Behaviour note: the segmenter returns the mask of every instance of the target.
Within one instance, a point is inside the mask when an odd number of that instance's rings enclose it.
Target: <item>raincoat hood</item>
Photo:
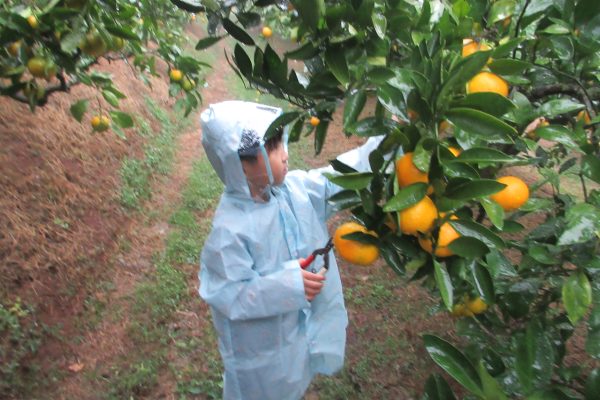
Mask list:
[[[272,122],[282,113],[281,109],[251,102],[237,101],[226,101],[210,105],[201,115],[202,143],[208,158],[214,169],[225,186],[226,192],[237,196],[251,198],[248,181],[244,173],[238,152],[242,146],[243,136],[250,133],[258,139],[264,155],[264,134]],[[269,160],[265,160],[267,167]]]

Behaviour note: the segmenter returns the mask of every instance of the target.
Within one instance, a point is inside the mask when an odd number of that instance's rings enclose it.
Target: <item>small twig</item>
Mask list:
[[[524,16],[526,9],[528,6],[531,0],[526,0],[526,1],[522,9],[516,24],[515,27],[515,36],[513,37],[517,38],[519,34],[520,26],[522,20]],[[517,46],[513,51],[512,58],[514,59],[516,56]]]
[[[584,201],[587,202],[588,200],[587,188],[586,186],[584,177],[582,173],[580,172],[578,175],[580,179],[582,186],[584,198]]]

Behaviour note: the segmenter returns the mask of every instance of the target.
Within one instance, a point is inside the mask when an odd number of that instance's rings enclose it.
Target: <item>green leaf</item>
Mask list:
[[[589,178],[597,183],[600,183],[600,160],[598,157],[591,155],[584,155],[581,160],[581,171],[583,175]]]
[[[103,89],[102,94],[104,98],[108,103],[114,107],[118,108],[119,106],[119,101],[115,94],[109,91]]]
[[[498,150],[491,148],[476,147],[463,151],[459,156],[455,158],[450,162],[477,163],[505,163],[517,160],[513,157],[509,156],[502,152]]]
[[[389,212],[402,210],[411,206],[415,204],[425,197],[427,191],[428,185],[424,183],[414,183],[398,191],[396,195],[385,204],[383,208],[384,212]]]
[[[481,198],[480,202],[484,209],[488,217],[495,227],[502,231],[504,226],[504,221],[505,213],[502,207],[497,203],[487,198]]]
[[[457,88],[462,87],[485,66],[490,55],[490,51],[480,51],[460,60],[454,67],[442,87],[439,93],[436,102],[437,109],[441,109],[447,101],[447,97],[457,89]]]
[[[592,291],[590,283],[586,275],[582,272],[577,272],[570,276],[563,285],[562,290],[562,301],[566,309],[569,320],[575,325],[586,313],[592,302]]]
[[[237,42],[234,51],[234,60],[240,72],[243,76],[247,77],[252,75],[252,63],[250,59],[244,49]]]
[[[569,245],[577,243],[582,243],[597,238],[597,233],[600,229],[600,209],[591,204],[584,203],[580,203],[568,209],[566,215],[567,226],[565,230],[559,238],[558,243],[560,245]]]
[[[499,0],[492,4],[488,17],[489,24],[494,24],[503,20],[513,15],[515,8],[515,0]]]
[[[338,46],[326,48],[325,57],[325,61],[330,70],[334,75],[339,82],[343,85],[347,85],[349,81],[349,76],[348,67],[343,47]]]
[[[315,31],[319,29],[320,22],[325,12],[325,5],[324,0],[291,0],[292,5],[293,4],[299,15],[301,20],[305,23],[308,28]]]
[[[290,112],[284,113],[277,117],[270,125],[264,135],[264,141],[268,140],[277,134],[279,128],[283,128],[290,123],[300,116],[300,112],[294,111]]]
[[[74,26],[74,29],[62,38],[60,42],[61,50],[68,54],[73,54],[77,49],[82,41],[85,37],[85,30],[82,28],[77,30],[77,26]]]
[[[591,400],[595,399],[600,392],[600,368],[594,368],[589,374],[585,386],[585,400]]]
[[[516,107],[516,105],[509,99],[499,94],[492,92],[481,92],[477,93],[473,93],[469,94],[459,101],[451,103],[453,108],[469,108],[476,109],[495,116],[500,117]]]
[[[545,126],[539,127],[535,129],[535,134],[541,138],[549,141],[553,141],[564,145],[568,148],[577,150],[580,148],[575,141],[571,137],[572,134],[570,130],[565,127],[556,125]]]
[[[486,369],[482,362],[480,361],[478,371],[483,384],[484,400],[508,400],[508,398],[502,389],[502,388],[498,381],[491,376]]]
[[[373,177],[373,174],[369,172],[362,172],[358,173],[350,173],[342,175],[325,174],[326,177],[333,183],[345,189],[360,190],[368,187]]]
[[[328,127],[329,123],[329,121],[324,121],[322,120],[316,128],[315,131],[314,145],[315,151],[315,155],[319,155],[321,151],[325,141]]]
[[[192,0],[171,0],[171,2],[179,8],[186,11],[193,13],[197,13],[201,12],[206,11],[205,7],[198,1]]]
[[[551,341],[546,335],[543,327],[539,320],[531,320],[528,324],[525,333],[517,336],[516,367],[517,376],[526,394],[534,389],[548,383],[552,376],[554,357],[554,348]]]
[[[489,66],[490,70],[496,74],[503,75],[518,75],[524,73],[525,71],[533,66],[531,63],[519,60],[511,59],[495,59]]]
[[[472,237],[478,239],[491,248],[504,248],[506,245],[503,239],[484,226],[474,221],[463,219],[451,220],[449,222],[455,230],[463,236],[468,237]]]
[[[455,396],[448,384],[443,377],[437,374],[431,374],[425,383],[423,400],[456,400]]]
[[[356,122],[359,115],[363,109],[366,103],[366,92],[364,89],[360,89],[354,91],[347,97],[345,101],[343,121],[344,128]]]
[[[465,237],[461,236],[450,243],[447,247],[455,254],[465,258],[474,259],[479,258],[487,254],[490,250],[487,245],[480,240],[473,237]]]
[[[85,100],[80,100],[75,103],[70,107],[70,111],[73,116],[77,121],[81,123],[82,121],[83,116],[87,110],[88,109],[89,101],[84,99]]]
[[[433,261],[435,270],[434,274],[437,285],[440,291],[441,296],[446,308],[450,311],[452,310],[453,302],[453,285],[445,265],[440,264],[437,260]]]
[[[454,108],[446,112],[446,116],[449,121],[461,129],[479,136],[491,142],[492,141],[503,143],[513,143],[512,137],[518,135],[515,129],[501,120],[491,115],[475,109],[467,108]]]
[[[385,37],[386,32],[387,28],[387,19],[382,13],[374,11],[372,15],[372,19],[373,25],[375,29],[376,34],[382,39],[386,38]]]
[[[588,329],[586,343],[585,347],[588,354],[597,359],[600,359],[600,283],[597,279],[592,282],[592,302],[593,300],[592,309],[588,321]],[[600,260],[597,255],[596,260],[600,264]]]
[[[463,386],[476,396],[483,397],[483,387],[478,373],[468,359],[455,347],[446,341],[436,336],[430,335],[423,335],[426,349],[434,361],[451,376]]]
[[[392,269],[395,273],[402,277],[405,275],[405,267],[398,253],[395,249],[390,243],[385,242],[379,245],[379,249],[381,254],[387,263]]]
[[[226,36],[209,36],[198,41],[195,47],[196,50],[203,50],[208,48],[216,43]]]
[[[140,41],[139,36],[135,32],[130,29],[126,27],[121,26],[112,24],[106,24],[105,27],[112,35],[125,39],[133,41]]]
[[[446,188],[444,195],[449,198],[455,200],[469,200],[491,195],[503,189],[506,185],[490,179],[476,179],[465,182],[462,182],[456,185],[450,183]]]
[[[342,190],[329,198],[328,203],[336,210],[342,210],[355,207],[361,204],[361,198],[355,190]]]
[[[356,231],[358,232],[354,232],[346,234],[342,236],[343,239],[356,241],[361,243],[379,246],[379,240],[373,235],[366,233]]]
[[[487,268],[478,263],[474,262],[470,264],[470,268],[473,279],[479,295],[484,300],[486,304],[490,305],[495,303],[495,293],[493,280],[491,275]]]
[[[380,66],[376,66],[371,68],[367,73],[367,77],[371,82],[376,83],[382,84],[395,77],[396,75],[392,69],[385,67]]]
[[[395,87],[388,84],[381,84],[377,89],[377,94],[379,102],[390,112],[394,115],[403,116],[405,113],[404,106],[404,100],[403,96],[402,91]]]
[[[310,41],[305,44],[294,50],[285,53],[285,56],[289,59],[304,60],[312,58],[319,54],[320,49],[316,47]]]
[[[132,117],[127,113],[118,111],[110,111],[109,113],[111,116],[112,120],[118,127],[123,128],[129,128],[134,126],[134,122]]]
[[[238,41],[243,43],[247,45],[254,46],[255,44],[254,40],[246,33],[244,29],[241,28],[234,23],[228,18],[223,18],[222,21],[223,28],[234,38]]]
[[[561,99],[556,99],[550,100],[539,107],[537,111],[539,116],[543,116],[549,119],[563,114],[567,114],[584,108],[586,107],[582,104],[566,98]]]
[[[385,119],[382,121],[375,117],[367,117],[352,124],[346,127],[346,130],[357,136],[363,137],[367,137],[380,135],[392,130],[396,127],[396,123],[393,120]]]

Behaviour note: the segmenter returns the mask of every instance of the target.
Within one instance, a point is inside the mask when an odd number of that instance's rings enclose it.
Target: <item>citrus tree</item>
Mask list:
[[[345,226],[336,241],[348,249],[345,239],[361,242],[371,257],[374,245],[394,272],[420,282],[439,295],[439,311],[454,313],[460,344],[426,333],[423,342],[432,359],[463,387],[470,397],[493,399],[519,398],[538,399],[593,399],[600,393],[600,267],[599,244],[600,220],[600,176],[598,110],[600,95],[600,2],[593,0],[355,0],[343,1],[316,0],[260,1],[206,2],[213,37],[202,40],[201,47],[229,33],[238,42],[228,54],[232,67],[249,86],[289,101],[294,107],[275,121],[266,136],[282,125],[288,126],[291,142],[312,131],[316,153],[321,150],[331,121],[338,114],[345,134],[366,137],[384,134],[384,139],[369,159],[372,172],[358,172],[338,161],[331,162],[337,173],[328,178],[345,189],[329,200],[339,209],[350,209],[359,226]],[[261,9],[277,4],[298,40],[297,48],[282,54],[268,43],[259,46],[246,29],[260,24]],[[432,375],[424,386],[425,399],[451,399],[456,397],[442,376]],[[567,343],[577,328],[586,348],[574,356]],[[289,69],[288,60],[302,60],[302,70]],[[374,116],[363,117],[366,105],[374,107]]]
[[[104,60],[125,60],[139,77],[149,83],[148,76],[169,75],[171,81],[170,94],[179,97],[178,104],[189,112],[200,103],[201,99],[196,87],[200,79],[199,71],[207,65],[187,55],[182,51],[185,35],[182,29],[190,20],[190,14],[204,9],[196,7],[184,11],[170,2],[151,0],[130,1],[126,0],[93,1],[83,0],[47,0],[25,1],[8,0],[0,3],[0,94],[29,105],[31,110],[46,105],[50,96],[57,92],[69,92],[74,85],[86,85],[95,88],[98,99],[103,98],[105,103],[94,99],[74,99],[71,113],[81,123],[86,112],[91,109],[90,123],[94,131],[103,131],[111,127],[123,137],[122,128],[132,127],[133,117],[120,110],[120,102],[125,96],[114,84],[110,75],[97,69],[98,64]],[[156,65],[157,58],[166,61],[169,71],[158,71]]]

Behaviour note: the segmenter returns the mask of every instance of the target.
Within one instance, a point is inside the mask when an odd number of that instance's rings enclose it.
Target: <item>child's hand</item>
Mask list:
[[[306,297],[308,301],[312,301],[320,292],[324,284],[325,276],[318,274],[313,273],[305,270],[302,270],[303,281]]]

